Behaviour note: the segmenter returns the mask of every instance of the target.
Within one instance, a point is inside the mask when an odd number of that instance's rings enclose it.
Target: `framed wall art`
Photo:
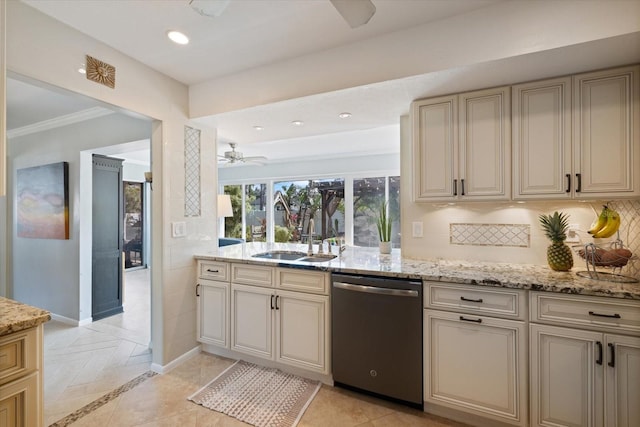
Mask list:
[[[17,236],[25,238],[54,239],[69,239],[69,204],[68,165],[67,161],[22,169],[17,170],[16,189],[17,219]]]

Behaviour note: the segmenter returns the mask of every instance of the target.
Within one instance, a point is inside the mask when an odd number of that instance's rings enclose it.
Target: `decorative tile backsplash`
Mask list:
[[[526,224],[488,224],[466,223],[450,223],[450,243],[457,245],[498,246],[521,247],[530,247],[530,225]]]
[[[184,144],[185,174],[185,217],[195,217],[200,216],[201,204],[200,195],[200,130],[188,127],[185,127]]]

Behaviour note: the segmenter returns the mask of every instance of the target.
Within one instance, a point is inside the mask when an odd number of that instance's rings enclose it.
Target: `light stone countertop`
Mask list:
[[[431,281],[542,291],[632,299],[640,300],[640,283],[621,283],[580,277],[575,272],[586,271],[586,265],[579,263],[569,272],[555,272],[546,266],[518,264],[445,260],[418,260],[402,258],[399,250],[394,249],[390,255],[381,255],[377,248],[364,248],[348,247],[339,257],[327,262],[315,263],[254,258],[251,255],[274,250],[295,251],[307,252],[307,245],[301,245],[278,243],[247,243],[216,248],[209,252],[196,254],[195,259],[237,262],[250,264],[312,269],[334,272],[420,279]],[[313,252],[317,252],[316,244]]]
[[[21,303],[4,297],[0,297],[0,336],[6,335],[23,330],[30,329],[48,321],[51,319],[50,313],[48,311]]]

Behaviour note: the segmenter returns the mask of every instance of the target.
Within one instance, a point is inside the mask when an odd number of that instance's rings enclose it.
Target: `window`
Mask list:
[[[386,201],[388,205],[388,213],[392,220],[392,247],[400,247],[400,176],[379,176],[362,178],[346,179],[353,191],[345,192],[345,178],[330,178],[299,180],[286,180],[270,181],[266,184],[256,183],[234,184],[224,185],[224,193],[230,195],[234,216],[225,218],[224,225],[224,236],[242,238],[249,242],[267,241],[289,243],[307,243],[309,238],[309,220],[314,219],[313,241],[335,237],[345,238],[351,244],[358,246],[377,247],[379,241],[376,220],[380,206]]]
[[[266,241],[267,222],[266,215],[266,184],[249,184],[245,186],[245,218],[247,231],[246,234],[246,241],[262,242]]]
[[[314,227],[313,231],[314,239],[323,239],[344,235],[344,179],[319,179],[304,181],[282,181],[274,183],[274,241],[279,242],[290,242],[307,243],[309,236],[309,220],[314,219]]]
[[[353,225],[354,229],[353,240],[355,246],[378,247],[379,237],[376,224],[381,206],[386,202],[388,203],[388,213],[392,221],[392,246],[400,247],[400,209],[399,176],[393,177],[370,177],[353,180]]]
[[[242,221],[243,217],[242,206],[242,185],[224,185],[224,194],[230,195],[233,214],[231,217],[225,217],[224,222],[224,237],[237,238],[242,238]]]

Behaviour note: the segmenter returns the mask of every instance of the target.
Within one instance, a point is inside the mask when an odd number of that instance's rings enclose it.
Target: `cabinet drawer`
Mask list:
[[[430,308],[479,314],[500,317],[525,320],[526,316],[526,296],[525,291],[512,289],[500,289],[475,286],[456,285],[436,282],[425,282],[428,291],[424,292],[425,307]]]
[[[37,327],[29,330],[16,332],[0,338],[0,385],[5,384],[15,379],[28,374],[37,369],[37,358],[38,340]]]
[[[627,300],[601,297],[576,296],[539,292],[530,292],[530,310],[532,322],[546,323],[569,326],[636,335],[640,335],[640,301]]]
[[[244,264],[232,264],[232,282],[235,283],[269,287],[273,287],[274,283],[274,268],[272,267]]]
[[[329,285],[329,273],[282,268],[277,268],[276,272],[277,276],[277,287],[283,289],[328,295]]]
[[[198,261],[198,277],[203,279],[207,279],[221,281],[229,281],[229,267],[228,263],[216,261]]]

